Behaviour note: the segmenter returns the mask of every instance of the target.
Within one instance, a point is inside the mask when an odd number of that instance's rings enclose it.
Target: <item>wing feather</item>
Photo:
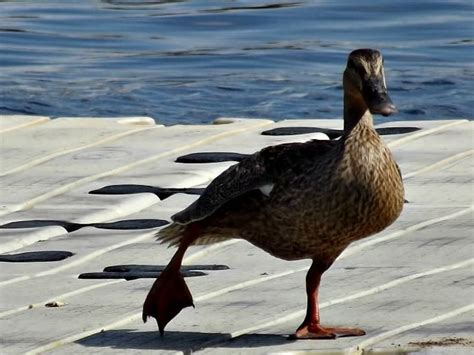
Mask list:
[[[179,224],[186,224],[204,219],[212,214],[227,202],[252,190],[258,189],[269,184],[277,184],[280,179],[284,178],[285,173],[296,174],[304,173],[304,161],[316,159],[330,150],[334,145],[334,141],[323,141],[313,140],[305,143],[289,143],[268,147],[254,154],[247,157],[237,164],[232,166],[222,173],[211,182],[199,199],[182,211],[172,216],[172,220]]]
[[[204,219],[216,211],[221,206],[232,199],[257,188],[257,187],[271,182],[271,177],[266,172],[266,168],[258,154],[255,154],[232,166],[215,178],[208,186],[199,199],[182,211],[172,216],[172,221],[182,224]]]

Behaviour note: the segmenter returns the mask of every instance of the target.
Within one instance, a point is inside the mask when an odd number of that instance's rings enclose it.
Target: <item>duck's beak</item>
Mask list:
[[[372,114],[381,114],[384,116],[388,116],[398,111],[389,96],[386,88],[384,79],[383,74],[379,76],[375,76],[370,78],[364,82],[363,93],[364,99],[369,109]]]

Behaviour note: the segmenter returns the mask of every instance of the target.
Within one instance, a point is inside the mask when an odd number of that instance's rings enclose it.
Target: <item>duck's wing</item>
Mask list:
[[[179,224],[186,224],[201,220],[211,215],[222,206],[233,199],[250,191],[259,189],[266,195],[267,189],[284,177],[285,173],[293,174],[304,173],[304,165],[302,161],[314,160],[328,152],[334,145],[334,141],[320,141],[315,140],[305,143],[289,143],[268,147],[244,159],[239,163],[227,169],[213,180],[199,198],[187,208],[171,217],[173,221]]]
[[[198,199],[184,210],[172,216],[172,220],[180,224],[187,224],[191,222],[201,220],[211,215],[220,207],[227,202],[247,192],[258,188],[271,182],[271,176],[267,173],[267,169],[258,153],[248,157],[237,164],[230,167],[214,179]]]
[[[313,140],[303,143],[290,143],[273,146],[268,147],[259,152],[269,173],[277,178],[283,174],[288,174],[299,175],[304,174],[308,171],[308,166],[325,156],[328,152],[334,148],[338,141],[336,140]]]

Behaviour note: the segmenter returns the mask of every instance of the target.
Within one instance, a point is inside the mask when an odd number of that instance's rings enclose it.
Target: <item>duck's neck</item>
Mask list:
[[[371,114],[362,98],[345,93],[344,96],[344,136],[348,136],[356,127],[366,127],[373,128],[373,119]]]

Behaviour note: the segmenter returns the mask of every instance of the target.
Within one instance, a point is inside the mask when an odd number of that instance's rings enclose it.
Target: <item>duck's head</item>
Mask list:
[[[343,78],[345,94],[348,99],[360,105],[365,105],[368,110],[373,114],[380,114],[388,116],[397,111],[388,94],[386,86],[383,63],[384,61],[380,52],[372,49],[359,49],[350,53]]]

